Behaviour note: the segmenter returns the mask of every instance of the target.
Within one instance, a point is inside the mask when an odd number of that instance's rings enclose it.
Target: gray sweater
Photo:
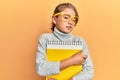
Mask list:
[[[73,80],[91,80],[93,76],[94,72],[92,61],[90,57],[90,56],[87,45],[86,44],[84,39],[80,37],[76,36],[74,36],[70,33],[66,34],[61,32],[56,28],[55,28],[53,33],[46,33],[40,36],[38,44],[38,49],[36,57],[36,65],[37,73],[42,76],[52,75],[55,74],[59,74],[60,72],[60,61],[56,62],[51,62],[47,61],[46,56],[47,42],[50,41],[82,41],[83,47],[83,53],[89,56],[87,58],[84,65],[82,65],[83,67],[83,69],[80,73],[73,77]]]

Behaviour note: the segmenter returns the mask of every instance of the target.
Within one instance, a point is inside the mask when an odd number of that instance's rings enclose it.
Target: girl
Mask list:
[[[76,9],[72,4],[68,3],[61,3],[63,4],[59,4],[55,9],[54,13],[52,17],[52,33],[46,33],[42,35],[41,36],[39,39],[37,55],[36,56],[36,63],[37,73],[42,76],[46,76],[55,74],[59,74],[61,70],[63,70],[68,67],[75,65],[82,65],[83,67],[82,71],[76,75],[71,78],[70,80],[91,80],[93,76],[94,71],[93,70],[93,66],[88,49],[84,39],[80,37],[74,36],[71,33],[71,32],[76,25],[79,17]],[[47,61],[46,56],[47,41],[82,41],[83,46],[83,50],[74,54],[73,56],[64,60],[59,61],[55,62],[51,62]],[[47,80],[56,80],[58,79],[50,78]]]

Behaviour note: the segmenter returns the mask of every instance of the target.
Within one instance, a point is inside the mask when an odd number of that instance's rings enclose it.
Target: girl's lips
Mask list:
[[[71,26],[66,26],[67,29],[71,29],[73,27]]]

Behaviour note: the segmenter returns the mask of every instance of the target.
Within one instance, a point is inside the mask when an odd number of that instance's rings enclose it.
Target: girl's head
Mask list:
[[[68,3],[64,3],[60,4],[55,8],[54,13],[52,19],[52,26],[51,30],[54,31],[54,27],[58,27],[56,28],[62,32],[67,33],[71,32],[74,27],[74,25],[75,27],[78,21],[78,17],[79,17],[78,13],[76,9],[72,4]]]

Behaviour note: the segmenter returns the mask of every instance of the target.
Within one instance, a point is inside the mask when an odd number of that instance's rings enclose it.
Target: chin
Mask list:
[[[64,33],[67,33],[65,34],[72,32],[70,31],[64,31]]]

